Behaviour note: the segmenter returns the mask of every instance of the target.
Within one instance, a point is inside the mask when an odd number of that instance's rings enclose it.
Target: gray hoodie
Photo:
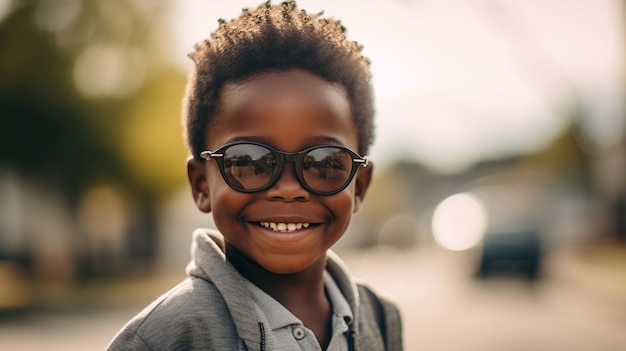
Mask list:
[[[225,258],[223,237],[218,232],[199,228],[193,233],[192,260],[187,268],[188,278],[153,302],[124,326],[110,343],[106,350],[233,350],[264,351],[266,326],[257,320],[253,300],[246,287],[245,279]],[[398,351],[403,349],[400,313],[396,306],[364,285],[355,283],[339,258],[329,250],[326,269],[336,282],[352,309],[354,318],[349,327],[348,336],[349,349],[355,351],[378,350]]]

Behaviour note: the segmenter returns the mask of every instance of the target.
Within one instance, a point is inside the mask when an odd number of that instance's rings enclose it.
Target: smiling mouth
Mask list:
[[[258,222],[262,227],[271,229],[278,232],[291,232],[302,229],[307,229],[310,225],[310,223],[293,223],[273,222]]]

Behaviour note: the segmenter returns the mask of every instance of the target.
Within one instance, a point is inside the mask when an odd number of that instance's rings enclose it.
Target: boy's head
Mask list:
[[[344,234],[353,214],[359,207],[370,182],[372,170],[364,156],[372,139],[372,106],[368,66],[357,45],[346,41],[340,24],[296,11],[293,2],[274,7],[262,7],[220,27],[210,41],[200,46],[192,56],[197,65],[187,89],[187,133],[193,156],[188,161],[188,174],[195,202],[201,211],[212,212],[215,224],[225,238],[227,257],[232,260],[234,252],[272,273],[298,273],[311,267],[324,268],[326,251]]]
[[[197,45],[194,52],[190,54],[195,66],[189,78],[183,103],[183,124],[187,146],[195,159],[200,161],[200,153],[205,147],[205,132],[218,110],[222,89],[226,83],[240,81],[258,74],[271,71],[284,71],[294,68],[306,70],[330,82],[337,83],[345,88],[351,107],[351,114],[359,136],[358,152],[366,156],[373,141],[373,101],[368,60],[361,53],[361,46],[355,42],[347,40],[344,28],[339,21],[322,17],[318,14],[312,15],[296,8],[295,1],[272,6],[269,1],[254,10],[244,9],[240,17],[228,22],[220,20],[220,26],[206,41]]]

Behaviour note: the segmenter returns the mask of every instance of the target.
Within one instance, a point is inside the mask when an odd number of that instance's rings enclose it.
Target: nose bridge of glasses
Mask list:
[[[290,162],[295,164],[299,158],[299,156],[303,154],[303,152],[280,152],[283,158],[283,162]]]
[[[277,167],[274,171],[273,179],[267,185],[269,190],[269,194],[274,197],[287,198],[304,198],[308,195],[305,195],[304,191],[309,191],[300,175],[298,168],[299,161],[301,152],[284,152],[275,150],[275,154],[278,159]]]
[[[298,161],[303,152],[290,152],[276,151],[279,161],[279,166],[277,170],[278,174],[278,178],[282,177],[286,170],[296,178],[298,178],[298,172],[297,170],[299,162]],[[291,163],[291,166],[287,166],[287,163]]]

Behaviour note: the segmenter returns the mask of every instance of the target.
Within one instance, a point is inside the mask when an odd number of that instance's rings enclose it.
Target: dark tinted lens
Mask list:
[[[224,170],[226,177],[231,185],[237,188],[245,190],[251,190],[260,188],[264,186],[269,182],[276,167],[276,158],[272,151],[262,146],[250,144],[239,144],[227,148],[224,152]]]
[[[302,173],[305,183],[312,189],[322,192],[332,192],[344,186],[348,180],[352,169],[352,157],[347,151],[333,147],[323,147],[312,150],[304,156]]]

